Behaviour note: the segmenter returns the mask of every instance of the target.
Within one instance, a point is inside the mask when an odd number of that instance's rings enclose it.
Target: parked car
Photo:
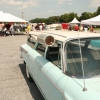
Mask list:
[[[26,43],[20,46],[21,52],[21,56],[23,60],[26,65],[26,73],[27,77],[31,82],[32,78],[41,92],[45,100],[100,100],[100,34],[96,33],[83,32],[71,31],[53,30],[55,31],[41,31],[30,33],[30,35]]]

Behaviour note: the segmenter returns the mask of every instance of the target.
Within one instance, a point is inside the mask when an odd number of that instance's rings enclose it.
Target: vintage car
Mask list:
[[[99,33],[79,32],[59,30],[54,30],[52,31],[45,31],[31,32],[28,38],[26,43],[20,46],[21,54],[21,56],[23,60],[26,65],[26,71],[27,77],[31,82],[32,78],[41,92],[45,100],[100,100],[100,35]]]

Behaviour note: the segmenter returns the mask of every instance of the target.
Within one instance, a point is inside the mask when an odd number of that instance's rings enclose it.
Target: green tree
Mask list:
[[[29,21],[32,23],[34,23],[34,19],[33,19]]]
[[[97,15],[100,15],[100,5],[97,10]]]
[[[63,22],[67,23],[73,20],[74,17],[78,19],[79,21],[88,19],[96,16],[100,14],[100,7],[98,7],[97,11],[92,13],[88,12],[83,12],[79,18],[77,14],[77,13],[72,12],[68,14],[69,13],[66,13],[60,16],[52,16],[48,18],[37,18],[30,20],[30,22],[35,23],[60,23],[58,22],[63,23]]]
[[[93,12],[93,17],[97,16],[97,12]]]
[[[92,13],[88,12],[83,12],[79,18],[79,21],[89,19],[96,16],[96,12]]]
[[[59,23],[60,16],[54,16],[47,18],[45,21],[45,23]]]
[[[83,12],[80,17],[80,20],[85,20],[93,17],[93,14],[89,12]]]
[[[68,14],[67,13],[63,15],[61,15],[60,20],[61,23],[64,22],[68,23],[69,22],[73,20],[74,18],[74,17],[78,19],[80,18],[76,15],[78,14],[73,12]]]
[[[60,22],[68,22],[69,20],[69,14],[65,13],[67,14],[61,15],[60,19]]]
[[[46,19],[44,18],[38,18],[30,20],[31,23],[44,23]]]
[[[77,15],[77,13],[71,12],[73,13],[69,13],[69,18],[68,22],[71,22],[74,18],[74,17],[78,19],[79,19]]]

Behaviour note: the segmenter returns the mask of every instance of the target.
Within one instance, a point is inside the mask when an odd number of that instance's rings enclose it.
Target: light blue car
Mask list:
[[[41,92],[45,100],[100,100],[100,34],[96,33],[81,32],[67,31],[57,30],[52,31],[45,31],[31,32],[29,37],[26,43],[20,46],[22,59],[26,65],[26,71],[27,77],[31,82],[32,78],[36,84]]]

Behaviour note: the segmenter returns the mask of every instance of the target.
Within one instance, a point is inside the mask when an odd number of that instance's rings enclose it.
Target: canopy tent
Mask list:
[[[70,22],[68,23],[72,24],[76,24],[81,23],[75,18]]]
[[[0,12],[0,21],[1,23],[4,19],[4,14],[1,10]]]
[[[0,12],[0,22],[27,22],[27,21],[17,17],[8,13],[3,13],[1,10]]]
[[[86,20],[82,20],[81,23],[82,24],[95,25],[100,25],[100,15],[97,16]]]

